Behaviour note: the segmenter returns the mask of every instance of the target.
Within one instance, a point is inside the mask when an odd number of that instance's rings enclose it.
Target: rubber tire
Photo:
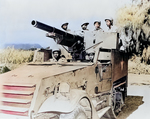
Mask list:
[[[68,114],[61,114],[59,119],[87,119],[87,117],[83,107],[79,105],[79,106],[76,107],[74,111]]]

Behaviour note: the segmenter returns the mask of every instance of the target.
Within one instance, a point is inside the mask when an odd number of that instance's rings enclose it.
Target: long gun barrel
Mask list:
[[[77,41],[81,43],[83,43],[84,38],[80,36],[71,34],[63,31],[51,26],[45,24],[38,21],[33,20],[31,23],[33,26],[40,29],[51,33],[52,32],[57,34],[62,37],[58,40],[57,41],[58,44],[65,45],[65,46],[72,47]]]

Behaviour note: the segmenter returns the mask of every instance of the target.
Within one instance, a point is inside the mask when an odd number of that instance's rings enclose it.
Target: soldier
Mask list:
[[[68,24],[70,23],[65,22],[67,23],[62,24],[61,28],[66,31],[69,32],[72,30],[68,29]]]
[[[85,30],[86,31],[88,31],[87,26],[90,24],[87,22],[83,23],[81,26],[82,30],[77,31],[76,34],[77,35],[82,36],[80,37],[84,37]]]
[[[87,27],[89,24],[90,23],[86,22],[81,25],[82,30],[88,30]]]
[[[104,30],[100,27],[101,25],[101,21],[96,21],[94,22],[95,30],[95,31],[99,31],[98,30],[102,31]]]
[[[94,57],[95,53],[91,52],[92,53],[89,53],[88,57],[89,55],[89,61],[92,62],[93,62]]]
[[[61,50],[59,49],[54,49],[52,53],[53,53],[53,60],[52,58],[51,62],[65,62],[66,60],[64,55],[61,56]]]
[[[106,32],[116,32],[116,31],[113,26],[113,19],[111,18],[106,18],[105,21],[108,28]]]

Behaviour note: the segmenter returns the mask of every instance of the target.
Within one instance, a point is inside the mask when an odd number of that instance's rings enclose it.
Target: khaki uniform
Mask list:
[[[94,31],[100,31],[104,32],[105,31],[101,28],[97,28],[99,29],[95,29]]]
[[[111,29],[108,28],[105,32],[117,32],[117,31],[116,27],[112,26],[111,25]]]

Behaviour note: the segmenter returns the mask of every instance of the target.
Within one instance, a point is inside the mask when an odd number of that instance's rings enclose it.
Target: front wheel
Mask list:
[[[75,109],[71,112],[66,114],[62,114],[60,115],[60,119],[92,119],[92,109],[90,103],[87,98],[82,98],[79,102]]]

